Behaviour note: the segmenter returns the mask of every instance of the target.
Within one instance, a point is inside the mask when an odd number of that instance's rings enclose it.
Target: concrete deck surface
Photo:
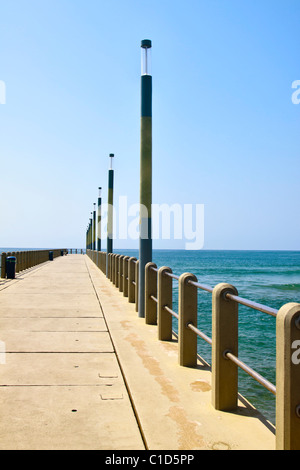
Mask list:
[[[195,369],[180,367],[177,362],[177,341],[161,342],[157,340],[157,327],[148,325],[138,317],[135,308],[103,274],[86,255],[67,255],[19,274],[15,280],[0,280],[0,340],[5,343],[5,364],[0,364],[0,449],[84,449],[127,450],[228,450],[271,450],[275,448],[275,436],[273,427],[241,397],[237,413],[216,412],[210,404],[211,376],[210,369],[200,362]]]

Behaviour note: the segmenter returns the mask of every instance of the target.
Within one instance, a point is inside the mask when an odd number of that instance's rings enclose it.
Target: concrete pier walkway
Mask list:
[[[177,341],[163,342],[157,341],[157,327],[148,325],[138,317],[135,308],[85,255],[68,255],[18,274],[15,280],[0,280],[0,339],[6,348],[0,366],[0,449],[27,450],[58,449],[152,450],[275,449],[274,428],[242,398],[237,413],[216,412],[210,404],[211,376],[209,368],[200,362],[196,369],[184,368],[177,364]]]

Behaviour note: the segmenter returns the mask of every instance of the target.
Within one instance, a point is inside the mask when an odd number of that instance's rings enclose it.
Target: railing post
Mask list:
[[[106,252],[102,252],[102,270],[103,274],[106,274],[106,265],[107,261],[106,263],[107,254]]]
[[[119,269],[120,259],[120,255],[118,254],[116,254],[115,265],[115,284],[116,288],[119,288]]]
[[[151,325],[157,325],[157,306],[156,302],[151,299],[151,295],[157,298],[157,272],[150,268],[157,268],[156,263],[148,262],[145,267],[145,293],[144,297],[145,301],[145,305],[144,309],[145,313],[145,323]]]
[[[278,310],[276,321],[276,450],[300,450],[300,303],[287,303]]]
[[[2,253],[1,256],[1,278],[6,278],[6,253]]]
[[[179,364],[182,366],[191,367],[195,367],[197,363],[197,337],[195,333],[188,328],[188,324],[192,323],[196,328],[197,324],[197,287],[187,283],[190,280],[197,282],[196,276],[190,273],[183,273],[179,279],[179,312],[178,331],[179,353]]]
[[[124,297],[128,297],[128,264],[129,256],[124,256],[123,261],[123,295]]]
[[[118,273],[119,281],[119,292],[123,292],[123,264],[124,255],[121,255],[119,259],[119,275]]]
[[[18,259],[19,265],[19,267],[18,268],[20,273],[23,269],[23,251],[21,251],[20,250]]]
[[[118,266],[117,268],[118,258],[118,254],[114,254],[114,265],[113,282],[114,284],[117,288],[117,274]]]
[[[128,302],[130,303],[134,303],[135,301],[135,284],[132,282],[135,282],[135,263],[136,259],[135,257],[131,257],[128,262]]]
[[[108,278],[111,282],[112,274],[112,253],[108,253],[107,255],[108,259]]]
[[[165,273],[172,273],[171,268],[162,266],[158,271],[158,339],[162,341],[170,341],[172,338],[172,315],[163,308],[166,306],[172,309],[172,278]]]
[[[109,280],[110,276],[110,263],[111,259],[110,257],[110,253],[106,252],[106,276]]]
[[[220,283],[213,289],[212,298],[212,403],[215,409],[225,411],[237,408],[238,390],[238,370],[237,365],[230,360],[226,358],[225,353],[229,351],[236,356],[238,356],[238,306],[237,302],[226,298],[226,293],[230,293],[234,295],[239,295],[235,287],[226,283]]]
[[[115,261],[116,257],[115,253],[112,253],[111,256],[112,260],[111,261],[111,280],[114,285],[115,283]]]
[[[137,260],[135,264],[135,283],[136,281],[135,288],[135,311],[138,312],[138,308],[139,306],[138,301],[139,297],[139,260]]]
[[[20,270],[20,252],[15,252],[16,262],[15,272],[18,273]]]

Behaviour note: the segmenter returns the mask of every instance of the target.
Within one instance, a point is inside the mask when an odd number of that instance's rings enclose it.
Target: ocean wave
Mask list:
[[[268,288],[275,289],[285,291],[300,291],[300,284],[269,284],[271,285],[266,286],[264,286]]]

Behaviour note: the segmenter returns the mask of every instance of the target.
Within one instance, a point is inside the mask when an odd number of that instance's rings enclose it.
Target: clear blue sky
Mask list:
[[[300,153],[299,146],[300,106],[292,103],[292,82],[300,79],[299,55],[300,33],[300,0],[149,0],[16,0],[12,2],[0,1],[0,79],[6,84],[6,104],[0,105],[0,153],[1,157],[0,208],[0,246],[31,247],[84,247],[88,220],[98,193],[98,186],[103,186],[103,202],[107,201],[108,153],[115,153],[115,201],[120,196],[128,196],[129,203],[139,202],[140,96],[140,41],[146,38],[152,39],[153,111],[153,203],[205,204],[205,249],[300,249],[299,187]],[[114,247],[133,246],[117,240]],[[154,248],[168,246],[156,240]]]

